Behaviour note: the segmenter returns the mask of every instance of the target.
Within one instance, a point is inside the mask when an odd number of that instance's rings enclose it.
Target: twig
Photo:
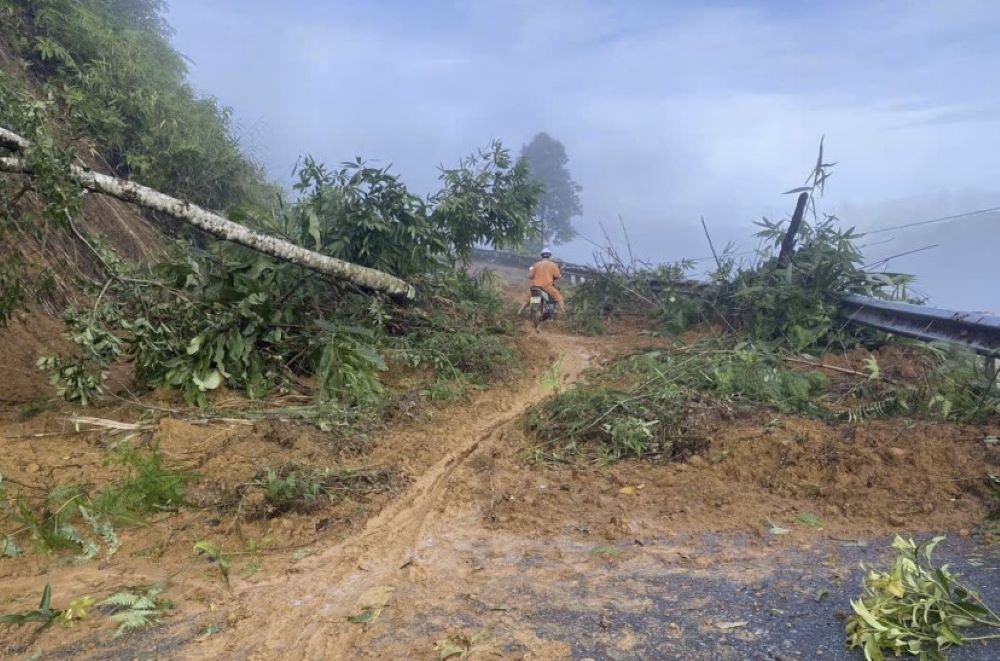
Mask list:
[[[108,430],[123,431],[147,431],[153,427],[149,425],[138,424],[84,416],[77,416],[62,419],[77,425],[89,425]]]
[[[821,368],[852,375],[861,376],[867,378],[871,378],[871,375],[866,373],[851,369],[822,363],[817,363],[802,359],[791,357],[786,357],[784,361],[806,365],[817,368]]]
[[[62,436],[66,436],[78,434],[97,433],[101,430],[95,429],[79,429],[56,432],[45,432],[29,434],[11,435],[0,435],[0,438],[14,440],[20,440],[32,438],[57,437]]]
[[[704,216],[701,216],[701,222],[713,256],[717,265],[719,272],[722,272],[722,267],[721,262],[716,251],[711,237],[705,221]]]
[[[622,216],[618,213],[618,218],[624,237],[630,260],[630,266],[634,268],[636,261],[633,253],[629,235]]]
[[[113,281],[113,278],[109,278],[105,283],[98,296],[94,304],[92,314],[96,317],[97,312],[100,306],[100,304],[108,289],[110,285]]]

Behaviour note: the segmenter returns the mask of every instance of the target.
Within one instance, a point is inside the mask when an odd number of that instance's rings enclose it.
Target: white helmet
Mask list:
[[[549,248],[547,247],[542,249],[541,253],[540,253],[542,258],[547,258],[553,256],[553,251]]]

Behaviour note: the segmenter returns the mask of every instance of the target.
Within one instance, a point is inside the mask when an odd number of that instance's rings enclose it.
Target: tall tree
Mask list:
[[[543,186],[543,193],[536,212],[542,232],[540,242],[544,244],[560,244],[568,242],[576,236],[576,232],[572,225],[571,219],[583,213],[579,197],[582,187],[573,180],[567,167],[568,159],[564,145],[544,132],[538,134],[526,145],[522,148],[521,157],[527,161],[532,179]]]

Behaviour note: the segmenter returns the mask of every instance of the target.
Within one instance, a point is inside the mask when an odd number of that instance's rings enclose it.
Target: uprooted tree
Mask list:
[[[162,212],[218,238],[236,243],[273,257],[299,265],[322,274],[342,279],[368,289],[380,291],[399,298],[414,298],[415,289],[401,279],[380,271],[314,252],[280,239],[253,230],[195,205],[133,182],[98,173],[69,163],[69,177],[84,188],[130,202],[151,210]],[[31,176],[35,171],[27,159],[19,157],[0,157],[0,171]],[[19,153],[31,149],[31,142],[6,128],[0,127],[0,143]]]
[[[26,103],[17,134],[6,130],[1,144],[13,154],[0,159],[0,169],[28,182],[7,200],[12,209],[27,188],[36,193],[52,226],[67,225],[82,234],[73,223],[79,213],[79,193],[81,186],[166,213],[228,242],[178,243],[161,264],[135,264],[120,260],[94,236],[87,242],[107,271],[108,280],[94,291],[95,303],[68,310],[69,336],[79,347],[75,354],[41,359],[62,396],[86,402],[100,395],[107,368],[115,360],[131,358],[139,385],[180,387],[191,402],[206,403],[205,393],[226,384],[256,398],[293,379],[310,378],[306,388],[320,402],[374,402],[385,394],[376,375],[390,353],[411,364],[427,361],[456,375],[467,366],[474,373],[504,352],[490,332],[489,309],[472,309],[489,298],[462,271],[473,244],[517,245],[536,232],[533,209],[539,191],[528,179],[526,166],[497,143],[441,173],[442,190],[426,199],[412,194],[389,170],[370,167],[359,159],[333,172],[309,158],[299,170],[298,202],[240,210],[242,224],[140,185],[75,166],[72,151],[56,146],[36,103]],[[393,300],[413,297],[413,282],[421,284],[427,302],[444,295],[455,307],[429,314],[419,307],[393,306]],[[478,324],[479,336],[464,330]]]

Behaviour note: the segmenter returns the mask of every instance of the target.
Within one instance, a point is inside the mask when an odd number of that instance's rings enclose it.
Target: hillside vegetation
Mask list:
[[[30,4],[5,0],[0,5],[4,25],[0,37],[23,61],[0,78],[0,124],[32,139],[26,157],[35,172],[29,182],[14,178],[2,179],[9,204],[4,230],[45,237],[68,229],[94,256],[98,267],[76,281],[86,294],[66,310],[69,336],[78,348],[73,353],[41,359],[62,397],[87,403],[102,397],[104,377],[113,363],[131,360],[137,385],[179,387],[191,403],[207,404],[206,393],[225,385],[257,399],[295,379],[321,403],[373,404],[386,396],[377,376],[389,359],[414,365],[433,364],[442,375],[458,376],[468,355],[502,353],[490,334],[456,333],[456,327],[481,330],[497,326],[481,320],[489,293],[463,274],[470,248],[479,242],[513,247],[534,234],[533,208],[539,189],[528,181],[526,168],[497,142],[441,172],[441,190],[425,199],[414,194],[389,170],[370,167],[360,157],[333,170],[308,156],[303,162],[290,200],[240,148],[228,109],[190,89],[182,56],[171,48],[160,1],[115,2],[60,0]],[[249,226],[319,252],[420,282],[424,304],[399,309],[390,301],[317,276],[302,268],[182,230],[179,241],[151,255],[120,255],[114,241],[100,240],[81,219],[81,190],[65,175],[68,165],[78,159],[225,214]],[[15,265],[4,268],[0,318],[43,294]]]

